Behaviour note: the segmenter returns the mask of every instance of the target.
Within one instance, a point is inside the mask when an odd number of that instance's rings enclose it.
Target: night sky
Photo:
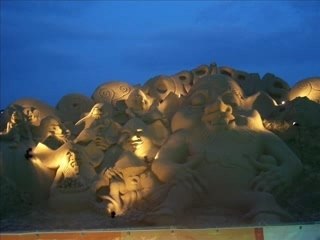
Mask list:
[[[143,83],[150,78],[162,74],[173,74],[182,70],[190,70],[202,64],[209,64],[215,62],[219,66],[229,66],[243,71],[260,73],[261,78],[265,73],[270,72],[280,77],[292,85],[298,81],[311,76],[320,76],[320,1],[229,1],[112,1],[5,1],[1,0],[1,108],[5,108],[14,101],[24,97],[30,97],[38,99],[55,106],[62,96],[71,93],[80,93],[90,96],[98,85],[111,80],[121,80],[134,84]]]

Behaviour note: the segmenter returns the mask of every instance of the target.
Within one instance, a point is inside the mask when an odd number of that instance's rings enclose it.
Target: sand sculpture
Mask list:
[[[114,221],[129,220],[131,224],[153,225],[192,224],[199,225],[214,224],[273,224],[282,222],[320,219],[318,206],[311,207],[302,195],[303,187],[313,185],[307,194],[319,202],[320,174],[319,141],[312,142],[309,138],[319,140],[320,109],[320,77],[304,79],[291,88],[285,81],[268,72],[262,79],[256,74],[210,64],[200,66],[190,71],[184,70],[170,76],[160,75],[150,79],[141,86],[133,86],[121,81],[107,82],[96,88],[91,98],[80,94],[70,94],[63,97],[55,108],[33,99],[21,99],[9,106],[1,116],[0,127],[1,159],[1,184],[11,190],[7,194],[14,196],[21,193],[28,196],[28,203],[34,206],[41,203],[44,209],[67,212],[89,210],[92,214],[101,213]],[[19,204],[9,201],[10,197],[1,197],[1,212],[20,210]],[[194,218],[194,214],[205,217],[207,224]],[[303,209],[309,209],[308,216]]]

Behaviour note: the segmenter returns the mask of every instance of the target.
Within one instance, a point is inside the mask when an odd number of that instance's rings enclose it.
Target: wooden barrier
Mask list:
[[[67,240],[229,240],[233,239],[240,240],[299,240],[305,239],[316,240],[320,239],[320,224],[313,224],[311,225],[293,225],[279,226],[257,227],[229,228],[190,229],[152,229],[142,230],[144,229],[135,230],[131,229],[115,231],[88,231],[58,232],[49,232],[5,233],[0,233],[0,240],[58,240],[62,239]]]

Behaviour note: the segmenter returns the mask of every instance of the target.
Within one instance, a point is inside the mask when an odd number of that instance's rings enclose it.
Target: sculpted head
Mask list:
[[[149,95],[160,102],[161,103],[165,100],[170,93],[172,93],[178,96],[182,95],[185,92],[181,83],[181,82],[176,81],[175,78],[161,75],[150,79],[145,83],[144,87],[144,91]]]
[[[89,116],[93,117],[95,119],[100,119],[102,117],[103,113],[103,103],[98,103],[94,105],[91,110],[89,114]]]
[[[236,114],[237,110],[241,107],[244,101],[242,89],[238,86],[236,82],[227,76],[218,74],[209,76],[201,80],[194,85],[185,100],[184,105],[180,111],[176,113],[172,121],[172,130],[175,131],[181,128],[191,128],[202,122],[210,130],[230,128],[235,127]]]
[[[26,116],[27,121],[33,125],[35,125],[39,124],[40,116],[40,112],[34,107],[25,107],[23,111],[25,116]]]
[[[97,87],[92,96],[92,99],[96,102],[108,103],[113,105],[114,107],[118,101],[125,100],[133,89],[133,87],[127,83],[126,82],[118,81],[109,81]]]
[[[135,112],[147,112],[150,108],[152,104],[153,100],[151,97],[146,95],[143,91],[139,89],[134,89],[130,94],[128,98],[125,102],[128,108],[134,111]]]
[[[13,111],[11,115],[10,121],[13,123],[18,123],[22,121],[21,113],[20,115],[18,112],[19,111]]]
[[[69,171],[75,175],[78,175],[79,173],[79,165],[78,165],[75,152],[71,151],[68,151],[66,155],[67,155],[67,159],[68,165],[70,169]]]
[[[121,139],[120,140],[124,149],[132,152],[137,156],[140,158],[143,158],[148,155],[151,150],[154,146],[151,134],[146,124],[139,119],[137,118],[133,118],[125,125],[124,126],[122,133]]]
[[[53,136],[59,140],[64,141],[68,138],[68,133],[70,132],[66,129],[64,127],[61,122],[54,117],[50,116],[45,117],[47,118],[42,119],[40,126],[41,126],[42,133],[43,137],[52,136]]]
[[[18,124],[22,122],[24,120],[23,109],[24,111],[23,107],[22,107],[18,105],[11,105],[8,109],[8,113],[10,117],[10,119],[9,121],[14,124]]]
[[[60,163],[59,170],[64,174],[64,178],[71,178],[76,177],[79,173],[79,167],[76,153],[75,151],[70,149],[71,150],[67,151]]]

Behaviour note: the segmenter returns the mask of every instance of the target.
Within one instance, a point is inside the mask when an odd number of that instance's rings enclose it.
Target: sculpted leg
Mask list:
[[[170,188],[165,200],[156,208],[154,212],[152,212],[145,218],[145,222],[150,224],[161,225],[171,225],[176,223],[177,218],[183,214],[185,210],[191,207],[197,197],[197,194],[194,189],[190,188],[183,184],[175,184]]]
[[[229,192],[225,192],[219,196],[215,197],[214,203],[221,206],[234,209],[239,210],[243,212],[243,218],[245,221],[249,221],[253,223],[276,223],[280,222],[284,220],[290,220],[291,216],[284,210],[279,206],[274,197],[270,194],[266,192],[253,192],[245,191],[241,192],[237,191],[231,191]]]

